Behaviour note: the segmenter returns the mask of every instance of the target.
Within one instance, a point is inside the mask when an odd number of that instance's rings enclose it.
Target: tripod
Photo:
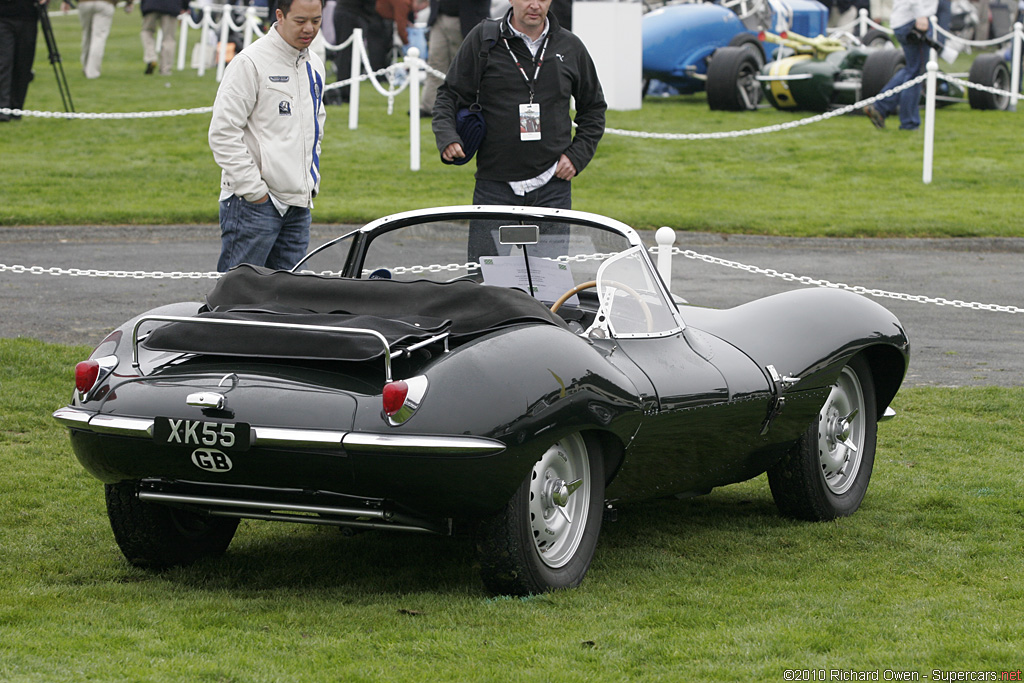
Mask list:
[[[70,92],[63,68],[61,59],[45,4],[34,3],[39,14],[42,30],[48,47],[49,59],[53,67],[65,112],[75,112]]]

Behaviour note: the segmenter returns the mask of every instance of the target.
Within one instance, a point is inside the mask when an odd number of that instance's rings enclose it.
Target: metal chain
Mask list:
[[[10,265],[0,264],[0,273],[7,272],[18,274],[45,275],[80,277],[99,277],[145,279],[217,279],[222,275],[218,272],[158,272],[136,271],[84,269],[75,268],[65,269],[56,267],[46,268],[35,266]]]
[[[691,259],[762,275],[808,286],[814,286],[826,288],[841,289],[868,296],[920,303],[925,303],[996,312],[1019,313],[1024,312],[1024,308],[947,299],[939,297],[930,297],[855,286],[781,272],[774,269],[767,269],[706,255],[690,250],[684,250],[673,246],[672,253]],[[656,254],[659,247],[651,247],[651,251]]]
[[[868,288],[823,280],[741,263],[672,246],[671,253],[695,260],[804,285],[847,290],[861,295],[920,303],[925,303],[996,312],[1019,313],[1024,312],[1024,308],[917,295]],[[0,273],[9,272],[18,274],[145,279],[218,279],[222,274],[218,272],[157,272],[112,270],[47,268],[0,264]],[[387,269],[394,275],[400,275],[466,271],[480,267],[478,262],[436,264],[425,266],[395,266]],[[564,263],[606,260],[616,254],[610,253],[595,253],[572,256],[564,255],[557,258],[558,262]],[[337,277],[342,274],[338,271],[302,271],[308,273]],[[656,255],[660,247],[649,247],[650,252]],[[368,276],[371,271],[363,270],[363,277]]]

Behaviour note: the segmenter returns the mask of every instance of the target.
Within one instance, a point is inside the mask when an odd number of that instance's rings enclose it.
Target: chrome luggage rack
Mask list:
[[[376,338],[383,346],[386,383],[392,381],[392,361],[434,343],[443,342],[445,352],[449,352],[448,335],[447,331],[415,343],[394,352],[385,336],[379,332],[364,328],[338,327],[331,326],[257,321],[234,320],[180,316],[147,315],[140,318],[135,324],[132,331],[132,366],[141,376],[145,376],[139,357],[139,343],[146,338],[138,336],[141,326],[147,322],[176,322],[192,324],[285,329],[296,331],[311,331],[370,336]]]

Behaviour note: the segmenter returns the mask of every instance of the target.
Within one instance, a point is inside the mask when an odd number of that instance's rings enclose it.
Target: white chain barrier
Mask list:
[[[649,247],[649,251],[657,256],[659,272],[671,274],[671,263],[663,261],[663,257],[670,255],[680,255],[686,258],[781,280],[805,286],[841,289],[865,296],[991,312],[1022,313],[1024,308],[1010,305],[991,304],[910,294],[839,283],[741,263],[662,243],[659,235],[659,245]],[[222,274],[218,272],[178,272],[105,270],[12,265],[0,264],[0,273],[81,277],[102,277],[120,279],[189,279],[194,280],[219,278]],[[396,275],[466,271],[479,265],[473,262],[442,265],[416,266],[396,266],[389,269]],[[573,256],[564,256],[557,259],[562,262],[602,261],[614,256],[608,252]],[[327,276],[340,276],[338,271],[325,271],[316,274]]]

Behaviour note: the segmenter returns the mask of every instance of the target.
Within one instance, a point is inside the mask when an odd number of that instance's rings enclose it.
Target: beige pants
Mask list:
[[[459,18],[445,15],[438,15],[430,30],[427,62],[428,66],[441,72],[446,73],[463,40],[461,29],[461,23]],[[421,110],[428,111],[433,110],[437,90],[443,80],[432,73],[428,72],[421,100]]]
[[[79,17],[82,28],[82,40],[81,61],[86,78],[93,79],[100,76],[106,41],[110,32],[114,10],[114,5],[104,0],[82,0],[79,5]]]
[[[144,62],[149,63],[157,62],[156,41],[156,35],[158,27],[162,32],[162,38],[159,57],[159,74],[164,75],[171,75],[175,49],[175,41],[176,31],[179,23],[177,17],[159,12],[149,12],[143,16],[141,38],[144,50]]]

